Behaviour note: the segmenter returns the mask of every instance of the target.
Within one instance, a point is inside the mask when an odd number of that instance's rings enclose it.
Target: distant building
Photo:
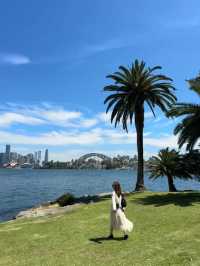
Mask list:
[[[39,168],[41,165],[41,154],[42,156],[41,150],[34,152],[34,156],[33,154],[29,154],[27,155],[29,160],[28,162],[30,163],[34,163],[33,164],[35,168]]]
[[[9,143],[8,145],[7,143],[6,148],[4,159],[4,163],[9,163],[10,161],[10,151],[11,149]]]
[[[4,157],[5,153],[0,153],[0,167],[2,167],[4,163],[4,159],[5,155]]]
[[[30,153],[26,155],[26,163],[33,164],[34,162],[34,155],[31,153]]]
[[[41,151],[38,151],[37,154],[37,162],[39,166],[41,163]]]
[[[30,165],[28,166],[39,168],[43,165],[42,164],[41,160],[42,154],[41,150],[38,151],[34,153],[29,153],[25,155],[20,154],[16,152],[11,152],[11,145],[7,144],[5,148],[5,152],[0,152],[0,167],[7,167],[11,166],[20,165],[20,166],[25,164],[25,166]],[[48,162],[48,150],[46,150],[45,153],[45,161]]]
[[[45,152],[44,162],[45,164],[48,163],[48,159],[49,161],[48,156],[48,149],[46,149]]]
[[[17,162],[18,158],[18,154],[15,152],[11,152],[10,155],[10,161],[14,161]]]
[[[17,161],[20,165],[25,163],[26,161],[26,160],[25,156],[19,154],[18,156],[18,160]]]
[[[35,163],[36,163],[38,159],[37,156],[37,152],[35,152],[34,155],[34,159]]]

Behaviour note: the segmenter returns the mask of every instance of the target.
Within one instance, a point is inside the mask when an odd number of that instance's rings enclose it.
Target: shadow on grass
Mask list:
[[[98,237],[96,238],[90,238],[89,240],[92,242],[99,243],[97,244],[102,244],[103,241],[120,241],[124,240],[124,237],[115,237],[112,239],[107,238],[109,237]]]
[[[158,195],[160,194],[154,195],[150,195],[146,196],[143,198],[132,200],[132,202],[145,205],[154,205],[155,207],[166,206],[164,205],[174,204],[174,205],[183,207],[192,206],[194,202],[195,203],[200,203],[200,193],[196,193],[193,192],[189,193],[173,193]]]
[[[75,203],[83,203],[88,204],[94,202],[92,203],[103,201],[111,198],[111,194],[109,192],[108,194],[102,195],[93,195],[83,196],[75,199]]]
[[[86,195],[79,197],[75,197],[70,203],[68,202],[63,202],[66,204],[61,207],[71,205],[79,203],[90,204],[90,203],[94,203],[106,200],[110,198],[111,198],[111,193],[104,193],[97,195]],[[58,203],[59,204],[59,199],[65,196],[65,194],[63,195],[55,200],[50,202],[50,206],[51,205]],[[45,203],[43,203],[42,206],[49,206],[49,202]]]
[[[87,204],[95,202],[105,201],[106,200],[111,199],[112,193],[110,192],[108,193],[102,193],[98,195],[88,195],[80,197],[75,199],[75,203],[83,203]],[[126,196],[130,195],[131,194],[133,193],[125,192],[127,193],[122,193]]]

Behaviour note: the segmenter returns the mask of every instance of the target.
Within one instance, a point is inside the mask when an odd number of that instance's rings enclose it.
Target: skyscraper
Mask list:
[[[34,155],[34,160],[36,164],[38,159],[37,156],[37,152],[35,152]]]
[[[41,153],[40,149],[37,153],[38,164],[40,165],[41,161]]]
[[[0,167],[3,165],[4,161],[5,154],[4,153],[0,153]]]
[[[11,148],[9,144],[6,145],[5,157],[5,161],[4,159],[5,163],[9,163],[10,161],[10,152]]]
[[[45,164],[48,163],[48,149],[46,149],[45,152],[44,162]]]

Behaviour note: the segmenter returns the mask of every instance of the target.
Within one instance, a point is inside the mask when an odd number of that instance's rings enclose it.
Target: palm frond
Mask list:
[[[188,80],[186,80],[189,84],[189,88],[195,92],[200,96],[200,73],[196,78]]]
[[[104,87],[104,91],[111,92],[111,94],[105,99],[104,104],[108,104],[106,112],[112,108],[111,122],[115,122],[115,126],[122,124],[123,129],[127,131],[128,129],[128,121],[132,124],[133,115],[137,112],[143,112],[144,106],[145,101],[155,117],[154,107],[157,106],[163,111],[166,112],[172,104],[176,103],[176,98],[173,93],[174,87],[172,83],[172,79],[164,75],[160,74],[154,74],[154,71],[160,70],[162,68],[160,66],[156,66],[151,68],[146,67],[146,65],[144,61],[135,60],[132,64],[130,68],[120,66],[118,71],[113,74],[106,76],[113,80],[114,84],[111,84]]]
[[[194,178],[194,174],[199,175],[200,171],[199,167],[195,166],[194,165],[196,160],[196,163],[200,162],[200,154],[190,154],[182,155],[174,149],[170,150],[171,149],[168,148],[160,150],[157,156],[153,156],[149,162],[150,175],[149,178],[154,180],[160,177],[168,176],[169,175],[176,178],[185,179],[189,179]]]
[[[198,104],[182,103],[176,103],[176,104],[172,106],[172,107],[167,114],[168,117],[178,117],[180,116],[194,114],[198,112],[199,114],[200,112],[200,105]]]

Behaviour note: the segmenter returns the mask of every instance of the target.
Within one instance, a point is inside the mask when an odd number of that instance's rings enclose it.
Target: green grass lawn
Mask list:
[[[126,211],[128,218],[134,222],[134,230],[127,241],[121,239],[122,234],[118,232],[115,240],[109,240],[103,239],[109,234],[109,213],[110,203],[108,199],[94,204],[83,205],[76,209],[72,212],[64,215],[47,218],[38,218],[30,220],[20,220],[0,224],[0,265],[5,266],[24,266],[46,266],[97,265],[105,266],[118,265],[140,265],[145,266],[156,265],[160,266],[165,265],[200,265],[200,193],[178,193],[174,194],[164,193],[139,193],[128,196],[128,206]]]

